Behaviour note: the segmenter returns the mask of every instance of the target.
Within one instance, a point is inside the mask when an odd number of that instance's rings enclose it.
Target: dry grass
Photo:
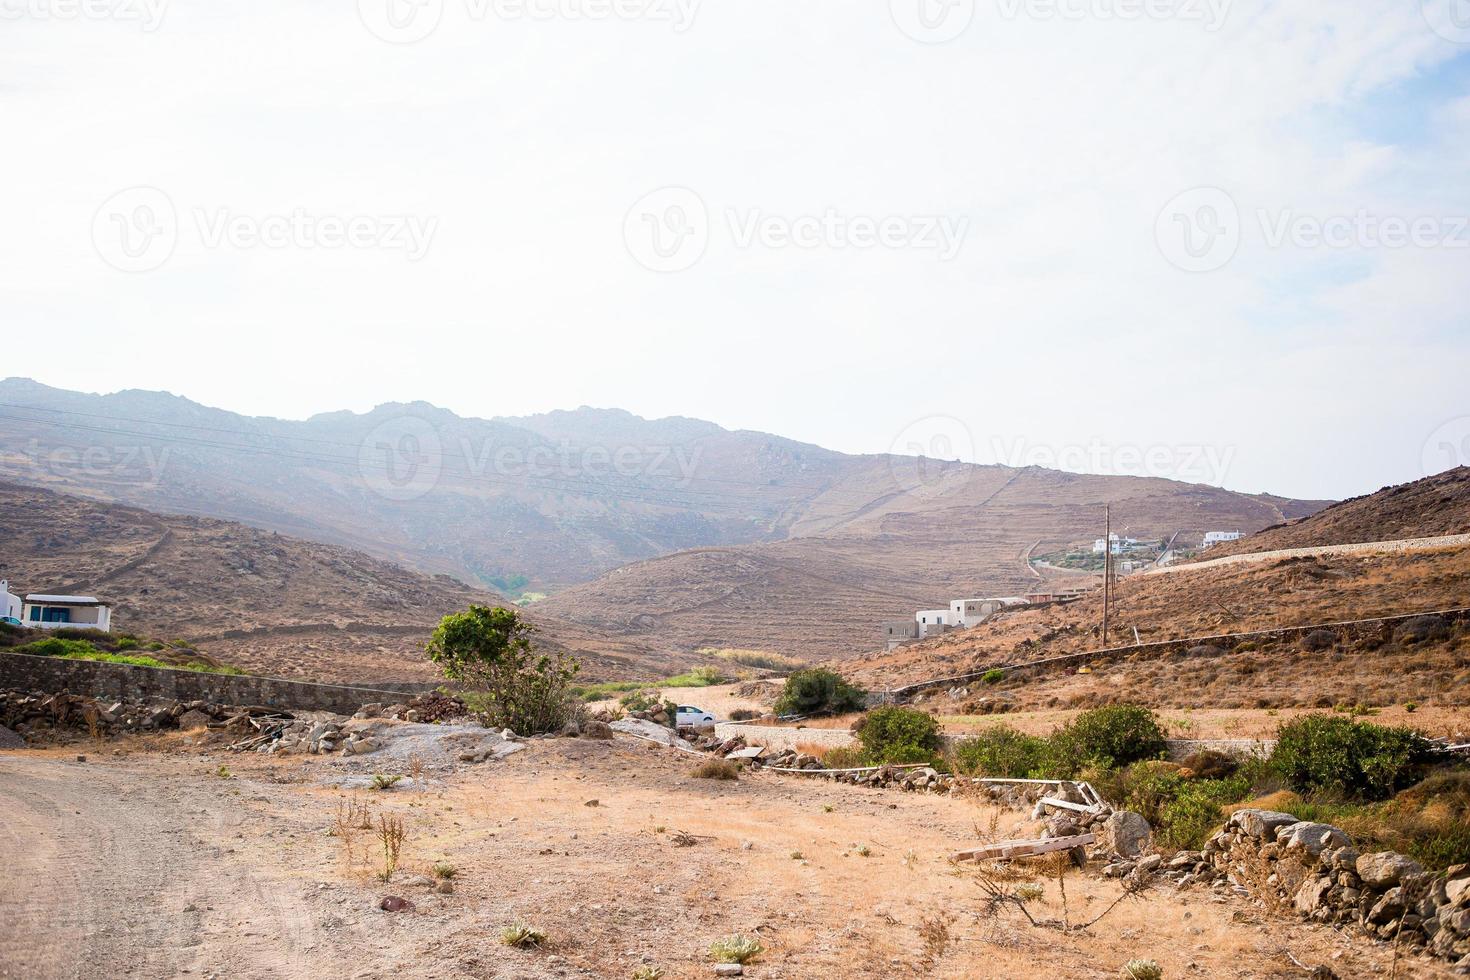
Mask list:
[[[735,781],[739,779],[740,767],[738,763],[727,760],[712,758],[701,763],[690,772],[691,778],[727,781]]]

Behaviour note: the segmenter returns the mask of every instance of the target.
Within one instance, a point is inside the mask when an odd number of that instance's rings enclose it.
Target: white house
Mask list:
[[[1138,546],[1141,541],[1128,537],[1121,537],[1116,534],[1109,534],[1109,540],[1112,546],[1112,553],[1116,555],[1121,554]],[[1102,537],[1094,540],[1092,550],[1094,554],[1104,554],[1107,549],[1107,545]]]
[[[24,599],[22,621],[27,628],[52,629],[67,627],[98,630],[104,632],[110,632],[110,604],[89,596],[79,596],[28,594]]]
[[[1233,531],[1210,531],[1205,533],[1202,548],[1208,548],[1219,543],[1237,540],[1243,536],[1241,531],[1235,530]]]
[[[19,621],[22,614],[22,601],[19,596],[13,594],[8,591],[8,581],[0,579],[0,619],[14,620]]]
[[[946,631],[955,625],[954,615],[950,609],[919,610],[915,616],[915,620],[920,638],[938,635]]]
[[[950,618],[946,621],[952,625],[968,628],[977,625],[1006,606],[1024,601],[1001,598],[953,599],[950,604]]]

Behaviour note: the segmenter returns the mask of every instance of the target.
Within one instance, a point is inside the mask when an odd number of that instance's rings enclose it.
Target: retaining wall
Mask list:
[[[201,700],[232,705],[266,706],[288,710],[319,710],[351,715],[365,703],[402,701],[405,691],[333,685],[246,675],[229,675],[91,661],[63,659],[15,653],[0,653],[0,688],[74,694],[114,700]]]
[[[768,726],[733,723],[716,723],[715,735],[722,740],[738,736],[744,737],[747,745],[760,745],[774,750],[795,749],[798,743],[819,745],[830,748],[844,747],[854,745],[856,740],[850,731],[840,729],[800,728],[785,726]]]

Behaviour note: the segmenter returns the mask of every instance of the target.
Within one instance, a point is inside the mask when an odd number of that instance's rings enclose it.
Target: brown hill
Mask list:
[[[626,564],[686,550],[826,537],[888,544],[867,563],[904,576],[891,557],[928,553],[930,568],[949,560],[934,548],[979,547],[1000,557],[953,574],[973,586],[1019,580],[1016,555],[1039,538],[1069,544],[1098,536],[1099,515],[1063,513],[1049,523],[1047,507],[1084,508],[1109,500],[1130,506],[1136,530],[1156,534],[1224,525],[1253,529],[1308,514],[1322,505],[1142,479],[1083,477],[1054,472],[938,463],[899,456],[851,456],[763,433],[734,431],[687,417],[645,420],[623,411],[589,409],[492,420],[464,418],[426,403],[384,405],[364,414],[332,412],[299,422],[245,417],[158,392],[126,391],[104,396],[62,391],[24,379],[0,380],[0,478],[163,512],[216,517],[356,549],[425,571],[511,592],[555,592]],[[1013,485],[1029,493],[1027,539],[1005,527],[1007,504],[1019,500]],[[862,584],[878,592],[895,588],[886,573]]]
[[[878,624],[885,619],[911,619],[916,609],[946,606],[951,598],[1019,594],[1038,585],[1042,577],[1027,558],[1100,537],[1103,503],[1111,503],[1114,523],[1143,538],[1165,539],[1182,528],[1261,526],[1313,509],[1315,505],[1154,479],[1082,476],[1041,469],[938,464],[915,492],[881,497],[854,513],[845,507],[858,486],[875,492],[893,465],[885,458],[875,458],[824,495],[814,498],[783,542],[682,552],[620,568],[591,583],[559,592],[534,607],[559,619],[583,623],[614,634],[644,637],[687,652],[703,646],[765,648],[808,659],[843,658],[869,652],[878,642]]]
[[[1231,554],[1457,534],[1470,532],[1470,467],[1463,466],[1413,482],[1387,487],[1368,495],[1345,500],[1300,519],[1269,527],[1239,540],[1218,545],[1201,554],[1201,559],[1212,559]]]
[[[85,592],[114,601],[114,630],[192,641],[217,659],[258,673],[365,684],[436,679],[422,652],[438,618],[474,603],[505,604],[505,598],[443,576],[427,576],[343,547],[313,543],[227,521],[156,514],[136,508],[98,503],[34,488],[0,483],[1,570],[16,591]],[[576,651],[589,677],[660,676],[670,671],[671,661],[646,645],[605,637],[582,625],[558,623],[533,613],[547,648]]]

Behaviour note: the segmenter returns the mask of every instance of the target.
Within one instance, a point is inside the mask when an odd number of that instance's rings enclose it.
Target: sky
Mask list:
[[[1470,0],[1253,3],[1220,0],[413,0],[0,0],[0,224],[0,318],[6,374],[85,391],[161,389],[234,411],[287,418],[417,399],[483,418],[593,405],[770,432],[848,452],[905,452],[1080,471],[1138,473],[1308,498],[1344,498],[1470,461]]]

